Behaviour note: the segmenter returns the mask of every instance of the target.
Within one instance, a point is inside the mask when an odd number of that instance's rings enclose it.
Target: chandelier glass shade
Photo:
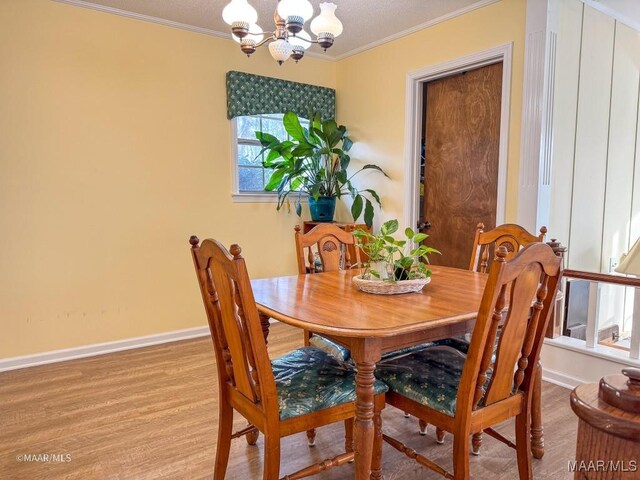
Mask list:
[[[224,22],[230,25],[236,22],[245,22],[251,24],[257,22],[258,16],[257,12],[248,2],[248,0],[232,0],[223,10],[222,14]]]
[[[272,56],[275,60],[281,64],[288,59],[291,55],[293,51],[293,46],[285,40],[281,39],[278,39],[268,44],[269,50]]]
[[[279,0],[274,14],[275,32],[265,32],[257,25],[258,15],[256,10],[245,0],[232,0],[222,11],[223,20],[231,26],[233,39],[240,44],[241,50],[249,56],[255,52],[257,48],[265,44],[269,44],[269,50],[273,58],[280,64],[291,58],[298,62],[304,55],[306,49],[314,43],[319,44],[325,51],[333,45],[335,38],[341,34],[343,30],[342,24],[335,14],[337,5],[328,2],[320,3],[320,14],[311,21],[310,28],[316,37],[315,41],[304,29],[305,22],[312,18],[314,13],[313,5],[307,0]]]
[[[332,3],[321,3],[320,6],[321,14],[311,21],[310,29],[315,35],[320,36],[324,33],[328,33],[336,37],[340,35],[343,30],[343,26],[339,19],[336,17],[335,12],[337,5]]]
[[[278,3],[277,12],[285,20],[289,17],[301,16],[307,22],[313,15],[313,7],[308,0],[280,0]]]

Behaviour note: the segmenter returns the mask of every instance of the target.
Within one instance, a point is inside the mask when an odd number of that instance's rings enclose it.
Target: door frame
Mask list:
[[[422,122],[423,85],[424,83],[465,71],[501,62],[503,63],[501,107],[497,192],[496,224],[499,225],[505,222],[507,176],[511,80],[513,43],[509,42],[492,48],[435,65],[431,65],[408,73],[406,79],[404,178],[405,201],[403,218],[405,225],[415,230],[418,220],[419,209],[420,141],[423,127]]]

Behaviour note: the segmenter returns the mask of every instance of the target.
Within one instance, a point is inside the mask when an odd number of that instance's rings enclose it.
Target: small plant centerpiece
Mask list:
[[[428,267],[429,260],[428,256],[435,253],[440,254],[436,249],[422,244],[429,236],[425,234],[415,232],[410,228],[405,229],[405,238],[398,240],[392,235],[398,231],[399,225],[397,220],[389,220],[382,225],[378,234],[372,234],[361,229],[356,230],[354,234],[357,239],[358,247],[365,253],[369,260],[362,263],[362,274],[353,278],[354,284],[361,290],[369,293],[386,294],[394,294],[420,291],[431,279],[431,272]]]
[[[364,223],[371,228],[374,215],[372,199],[381,207],[380,196],[371,188],[359,189],[351,182],[355,176],[366,170],[375,170],[389,177],[378,165],[367,164],[349,175],[347,171],[351,160],[348,153],[353,143],[347,134],[346,126],[338,125],[334,119],[322,120],[319,114],[313,114],[309,121],[309,128],[303,127],[297,114],[293,112],[287,112],[283,118],[283,125],[289,137],[282,141],[267,132],[256,131],[256,136],[263,148],[260,154],[267,153],[263,165],[273,171],[264,190],[277,191],[278,197],[277,209],[280,210],[287,201],[290,194],[295,194],[295,212],[301,217],[301,202],[302,194],[307,194],[313,221],[333,221],[336,199],[349,195],[353,198],[351,213],[355,222],[364,212]]]

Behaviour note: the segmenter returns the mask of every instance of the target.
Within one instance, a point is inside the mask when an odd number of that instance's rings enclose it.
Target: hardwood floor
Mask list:
[[[209,337],[15,371],[0,374],[0,480],[120,479],[211,479],[214,459],[217,409],[217,384],[212,346]],[[567,461],[574,458],[577,421],[569,406],[569,391],[546,382],[543,386],[543,401],[546,453],[542,460],[533,460],[535,479],[563,479],[572,477],[567,470]],[[304,433],[283,439],[282,475],[340,452],[344,442],[342,425],[332,425],[318,430],[317,447],[309,449]],[[450,468],[451,437],[447,435],[444,446],[436,444],[433,426],[426,437],[417,435],[417,421],[388,406],[384,413],[384,430]],[[481,456],[471,458],[471,472],[475,479],[517,479],[516,452],[485,435]],[[248,446],[244,439],[233,440],[228,479],[261,479],[262,436],[255,447]],[[385,480],[442,479],[385,445],[383,461]],[[270,352],[273,358],[302,345],[302,331],[281,324],[274,324],[270,336]],[[353,478],[353,465],[347,465],[313,478],[332,480]],[[501,432],[513,436],[512,421],[497,428]],[[16,457],[29,454],[40,457],[22,462]],[[237,429],[246,424],[239,416],[235,421]]]

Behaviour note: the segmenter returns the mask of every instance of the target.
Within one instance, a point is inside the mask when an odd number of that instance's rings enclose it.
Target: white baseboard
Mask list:
[[[0,372],[66,361],[155,345],[206,336],[210,335],[208,327],[204,326],[139,337],[70,348],[23,356],[0,359]],[[543,367],[543,380],[568,389],[572,389],[584,383],[582,380]],[[270,323],[275,323],[275,319],[270,319]]]
[[[210,335],[208,326],[204,326],[133,338],[64,349],[29,355],[0,359],[0,372],[59,362],[111,353],[126,350],[183,340]]]
[[[557,385],[564,388],[573,390],[576,387],[584,383],[583,381],[574,377],[569,376],[559,372],[547,369],[543,366],[543,372],[542,379],[547,382]]]

